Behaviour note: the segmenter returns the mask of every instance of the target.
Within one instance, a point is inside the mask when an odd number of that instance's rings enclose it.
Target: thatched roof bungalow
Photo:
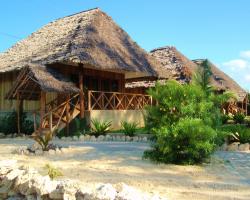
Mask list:
[[[58,19],[46,25],[26,38],[17,43],[5,52],[0,55],[0,86],[1,90],[0,95],[0,111],[6,111],[14,109],[22,102],[25,110],[34,110],[40,108],[40,113],[41,117],[50,111],[47,107],[53,110],[57,106],[62,104],[75,94],[79,94],[79,102],[75,101],[75,108],[79,110],[83,117],[83,110],[125,110],[142,109],[146,101],[142,104],[137,108],[129,96],[124,97],[125,85],[125,79],[129,78],[148,77],[165,77],[166,75],[159,62],[137,45],[122,28],[121,28],[106,14],[97,8]],[[9,100],[15,99],[20,103],[15,104],[14,101],[7,101],[5,97]],[[47,105],[50,100],[53,105]],[[138,95],[135,99],[140,100]],[[61,98],[63,94],[66,98]],[[56,104],[55,99],[59,99]],[[142,98],[148,98],[146,95]]]
[[[193,75],[205,60],[206,59],[199,59],[191,61],[174,47],[168,46],[166,47],[158,48],[151,51],[150,54],[160,62],[162,66],[165,70],[168,75],[169,76],[165,79],[160,78],[162,77],[158,77],[157,81],[164,83],[166,79],[169,80],[176,80],[182,83],[189,83],[191,80]],[[214,86],[217,90],[221,92],[226,91],[230,91],[234,93],[237,98],[241,108],[244,109],[248,101],[247,98],[247,92],[238,85],[233,79],[223,72],[211,62],[209,61],[213,75],[211,80],[212,86]],[[156,80],[149,80],[147,77],[143,79],[129,79],[126,84],[126,90],[131,92],[144,91],[148,88],[155,86]]]

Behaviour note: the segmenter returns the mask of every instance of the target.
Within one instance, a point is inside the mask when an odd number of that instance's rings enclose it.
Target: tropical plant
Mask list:
[[[110,129],[111,125],[111,121],[106,121],[102,122],[96,119],[94,119],[90,122],[92,122],[92,129],[91,134],[97,137],[101,135],[105,135]]]
[[[63,176],[63,173],[58,169],[49,164],[47,164],[46,163],[45,168],[47,170],[47,174],[53,181],[56,177],[57,178],[61,176]]]
[[[246,116],[242,113],[236,113],[233,117],[234,120],[236,124],[240,124],[244,123],[245,118]]]
[[[226,124],[230,118],[228,115],[224,114],[220,116],[222,117],[221,118],[222,124]]]
[[[130,122],[123,121],[121,124],[121,125],[123,129],[124,134],[127,136],[133,137],[134,136],[136,131],[137,131],[138,125],[139,124],[134,122],[132,123],[128,123]]]
[[[51,131],[47,131],[44,133],[40,132],[42,131],[38,131],[36,132],[31,136],[41,147],[43,151],[48,151],[49,149],[49,145],[51,141],[53,138],[55,132]]]
[[[220,136],[216,131],[221,124],[221,114],[220,110],[223,100],[227,100],[227,94],[217,95],[208,92],[209,87],[202,87],[196,84],[182,85],[175,81],[169,81],[164,85],[157,84],[154,89],[149,90],[149,94],[157,101],[157,105],[147,108],[146,122],[146,126],[156,137],[152,150],[145,152],[145,157],[156,161],[168,163],[187,164],[201,163],[208,158],[215,148],[216,144],[221,143],[224,133],[220,133]],[[203,88],[207,88],[205,92]]]
[[[210,79],[212,74],[211,67],[208,60],[204,60],[200,65],[199,69],[197,71],[194,75],[192,81],[193,79],[193,83],[199,86],[200,86],[207,96],[209,96],[213,90],[213,88],[210,83],[211,81]]]

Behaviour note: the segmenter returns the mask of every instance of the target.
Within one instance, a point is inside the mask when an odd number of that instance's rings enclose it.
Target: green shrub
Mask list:
[[[230,143],[235,142],[246,143],[250,143],[250,128],[249,128],[244,125],[241,125],[238,124],[234,125],[228,125],[220,127],[220,130],[229,133],[227,134],[228,138],[228,142]]]
[[[55,132],[47,131],[45,132],[47,133],[42,133],[38,132],[34,133],[31,137],[40,145],[43,151],[48,151],[49,149],[50,142],[52,141],[53,137],[55,134]]]
[[[222,124],[226,124],[230,118],[228,115],[223,114],[222,116],[221,114],[221,118]]]
[[[157,138],[157,142],[158,146],[157,147],[163,154],[159,157],[153,158],[154,160],[166,163],[185,164],[191,164],[200,163],[206,159],[213,151],[215,146],[213,142],[216,136],[215,130],[210,127],[206,125],[199,119],[191,119],[187,118],[185,119],[181,119],[171,131],[168,130],[167,127],[157,130],[159,137]],[[145,157],[150,156],[150,151],[145,154]]]
[[[97,137],[101,135],[105,135],[110,129],[111,126],[111,122],[107,121],[101,122],[95,119],[94,119],[90,122],[92,122],[92,126],[93,126],[91,133],[93,135]]]
[[[136,123],[131,123],[123,121],[121,124],[123,129],[124,134],[127,136],[133,137],[134,136],[136,131],[137,131],[138,124]]]
[[[53,181],[56,177],[57,178],[61,176],[63,176],[63,173],[58,169],[48,164],[47,165],[46,163],[45,168],[47,170],[47,174]]]
[[[244,123],[245,117],[245,115],[241,113],[238,113],[234,115],[233,118],[235,122],[235,123],[240,124]]]
[[[155,136],[155,141],[152,146],[152,150],[145,152],[144,157],[158,162],[182,164],[191,164],[200,163],[208,159],[215,148],[217,143],[221,143],[223,139],[223,133],[217,134],[216,130],[221,124],[221,115],[220,108],[229,95],[218,95],[210,94],[208,89],[205,93],[201,87],[193,84],[187,85],[182,85],[175,81],[169,81],[164,85],[156,84],[155,88],[150,90],[149,93],[158,104],[152,107],[147,108],[146,122],[146,126]]]

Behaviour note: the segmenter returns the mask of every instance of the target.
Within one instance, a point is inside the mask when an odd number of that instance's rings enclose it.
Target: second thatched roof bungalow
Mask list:
[[[143,109],[145,105],[151,104],[151,98],[146,95],[125,93],[125,80],[142,77],[158,77],[164,74],[157,60],[153,58],[133,41],[126,32],[119,27],[109,16],[97,8],[79,13],[56,20],[43,27],[25,39],[16,44],[0,56],[0,108],[1,112],[8,112],[12,110],[22,110],[32,112],[39,109],[40,129],[45,128],[56,129],[65,127],[73,119],[77,116],[86,117],[89,119],[97,118],[100,120],[111,120],[114,128],[118,128],[121,121],[125,120],[143,123],[143,118],[142,113],[136,111]]]
[[[167,46],[151,50],[150,54],[160,62],[164,70],[167,75],[165,78],[160,77],[156,78],[151,78],[147,77],[141,78],[132,78],[127,80],[126,85],[126,91],[138,93],[137,92],[147,93],[146,92],[147,89],[155,86],[156,81],[159,81],[163,83],[167,80],[176,80],[181,83],[189,83],[191,80],[193,75],[205,60],[203,59],[199,59],[191,61],[174,47]],[[211,84],[219,93],[227,91],[233,92],[236,96],[238,102],[232,101],[227,107],[227,112],[233,112],[231,113],[240,112],[247,114],[248,95],[246,91],[239,86],[236,82],[212,63],[209,61],[212,73]]]

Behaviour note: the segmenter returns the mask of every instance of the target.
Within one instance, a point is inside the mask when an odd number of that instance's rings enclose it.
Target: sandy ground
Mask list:
[[[66,153],[58,155],[44,156],[25,156],[10,154],[12,150],[18,147],[34,143],[30,140],[10,139],[0,139],[0,159],[16,159],[20,163],[34,167],[44,174],[44,165],[48,163],[59,168],[63,173],[65,178],[75,179],[88,182],[93,184],[98,182],[115,184],[121,182],[131,185],[143,191],[155,194],[159,194],[161,197],[173,200],[191,199],[204,200],[212,199],[214,200],[229,199],[250,200],[250,153],[240,153],[218,152],[212,157],[212,163],[200,166],[157,165],[141,159],[144,149],[150,148],[148,144],[134,143],[104,143],[60,142],[54,142],[66,146],[71,146],[70,150]]]

